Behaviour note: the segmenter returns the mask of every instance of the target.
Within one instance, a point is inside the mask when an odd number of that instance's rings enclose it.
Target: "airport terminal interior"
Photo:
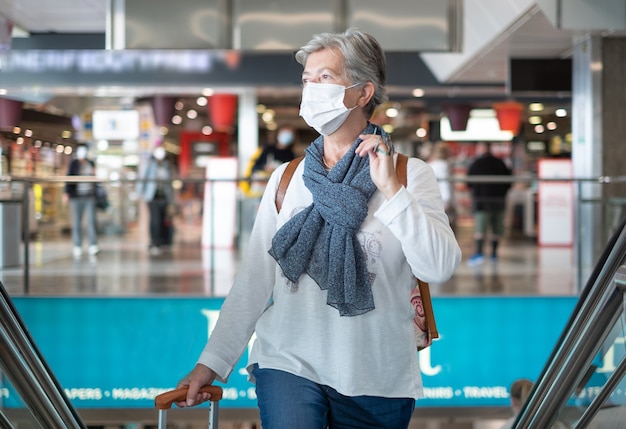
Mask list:
[[[0,426],[10,428],[157,429],[158,412],[153,405],[155,395],[173,388],[199,355],[244,257],[257,209],[271,170],[252,171],[262,148],[275,145],[280,128],[293,129],[292,154],[301,156],[317,135],[299,115],[301,66],[293,59],[294,52],[315,33],[357,27],[378,37],[387,55],[389,98],[370,119],[390,134],[397,151],[428,162],[442,143],[447,148],[450,175],[439,183],[452,189],[450,219],[463,259],[449,281],[430,285],[441,338],[419,355],[426,396],[417,402],[410,429],[591,428],[626,428],[625,343],[622,290],[626,287],[626,178],[623,174],[623,115],[610,113],[607,105],[623,107],[626,57],[626,4],[607,0],[592,8],[587,1],[492,0],[398,1],[327,0],[311,6],[299,0],[228,1],[184,0],[170,3],[145,0],[0,0],[0,281],[4,289],[0,298]],[[478,153],[478,142],[490,142],[492,152],[512,170],[497,257],[476,261],[475,223],[468,170]],[[107,204],[96,211],[97,245],[78,247],[72,242],[72,213],[65,194],[69,165],[83,144],[95,167],[95,179],[106,192]],[[149,208],[142,197],[144,175],[158,145],[171,166],[174,198],[166,209],[168,239],[159,247],[151,245]],[[254,386],[246,379],[244,355],[225,388],[219,408],[220,429],[260,429]],[[503,426],[512,415],[509,388],[522,377],[537,383],[517,426]],[[171,409],[167,429],[207,428],[208,409],[204,406],[189,410]]]

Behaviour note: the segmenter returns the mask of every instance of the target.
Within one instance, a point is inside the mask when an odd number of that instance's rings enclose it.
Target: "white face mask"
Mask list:
[[[294,140],[294,135],[292,131],[288,130],[281,130],[278,134],[277,138],[277,142],[281,144],[281,145],[288,146],[292,144]]]
[[[304,88],[302,94],[302,100],[300,110],[300,115],[305,121],[310,126],[323,135],[331,135],[343,124],[351,112],[356,106],[349,109],[344,105],[344,101],[345,90],[358,85],[356,84],[346,87],[334,84],[323,84],[308,82]]]
[[[160,147],[156,147],[153,152],[153,156],[159,161],[164,159],[166,154],[164,148]]]
[[[76,157],[81,160],[86,159],[87,154],[88,150],[87,148],[83,146],[79,146],[76,150]]]

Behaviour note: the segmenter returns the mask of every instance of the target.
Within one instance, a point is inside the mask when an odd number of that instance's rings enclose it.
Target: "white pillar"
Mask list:
[[[105,41],[105,46],[107,50],[115,49],[120,50],[125,48],[125,0],[109,0],[106,18]]]
[[[577,178],[591,178],[603,175],[603,140],[602,129],[603,125],[602,106],[602,41],[600,36],[587,35],[574,40],[572,96],[572,131],[573,135],[572,152],[573,175]],[[580,203],[580,200],[598,199],[602,197],[601,185],[593,182],[575,183],[575,193],[578,205],[577,210],[576,249],[578,272],[581,282],[580,287],[584,286],[604,245],[602,229],[602,210],[600,204],[588,203]]]
[[[257,98],[254,88],[248,88],[243,90],[239,93],[238,114],[238,152],[239,176],[243,177],[247,164],[258,148],[259,142],[258,129]]]

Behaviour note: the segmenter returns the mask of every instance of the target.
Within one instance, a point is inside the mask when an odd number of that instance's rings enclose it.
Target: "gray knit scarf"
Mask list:
[[[376,190],[369,171],[369,156],[361,157],[355,154],[360,138],[329,172],[323,165],[323,137],[319,136],[306,150],[303,178],[305,184],[312,194],[313,203],[288,221],[274,235],[269,253],[278,263],[289,280],[295,283],[305,271],[323,290],[327,290],[327,304],[338,309],[341,316],[356,316],[374,309],[371,279],[363,252],[356,235],[368,212],[368,201]],[[378,128],[369,123],[364,133],[372,133]]]

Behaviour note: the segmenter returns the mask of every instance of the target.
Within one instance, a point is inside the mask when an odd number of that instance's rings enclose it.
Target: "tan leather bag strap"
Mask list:
[[[439,338],[439,336],[435,320],[434,312],[430,293],[429,288],[429,284],[418,279],[417,280],[418,284],[422,301],[428,333],[431,339]]]
[[[407,186],[407,170],[408,156],[403,154],[399,153],[397,155],[396,164],[395,169],[396,167],[396,176],[398,181],[406,188]]]
[[[287,166],[281,177],[275,198],[275,203],[277,211],[280,212],[282,205],[288,186],[295,171],[300,162],[304,159],[304,156],[300,156],[290,161]]]
[[[431,339],[439,338],[439,336],[435,320],[434,312],[429,288],[429,284],[418,279],[417,280],[425,315],[426,322],[428,333]],[[407,170],[408,156],[399,153],[396,162],[396,172],[398,180],[403,186],[407,187]]]

